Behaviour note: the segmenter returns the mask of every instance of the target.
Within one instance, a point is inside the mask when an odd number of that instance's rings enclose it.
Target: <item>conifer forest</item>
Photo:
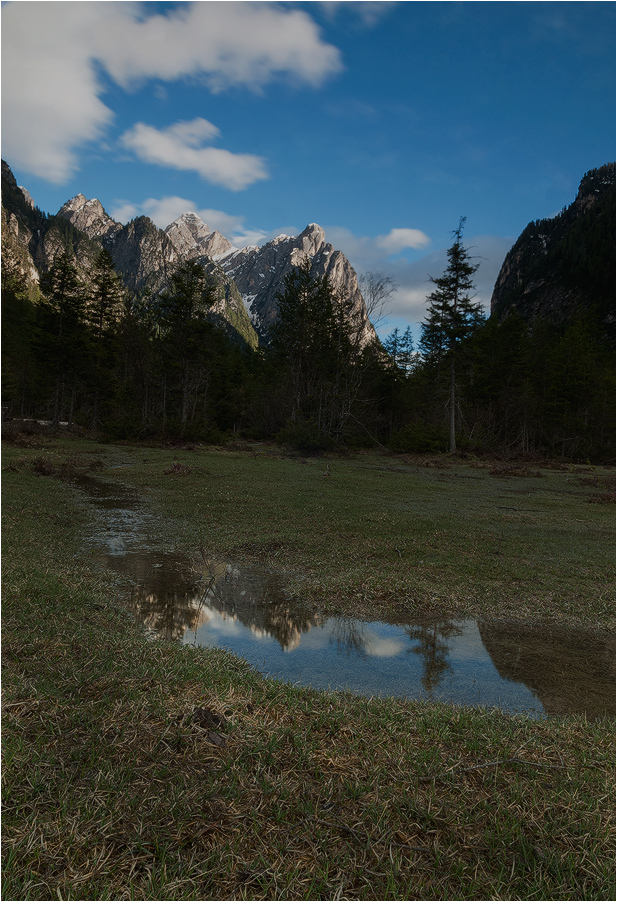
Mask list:
[[[216,294],[215,278],[194,260],[180,262],[163,292],[130,291],[122,284],[109,251],[102,247],[87,270],[76,268],[74,229],[62,219],[65,246],[33,292],[8,254],[2,268],[2,418],[36,419],[94,431],[112,440],[145,440],[223,442],[230,438],[280,441],[305,454],[377,446],[405,453],[450,452],[556,456],[573,460],[608,461],[614,457],[614,338],[609,310],[614,310],[614,281],[605,262],[614,254],[614,224],[595,216],[592,228],[579,218],[569,230],[566,213],[559,248],[541,259],[530,250],[547,223],[532,222],[513,250],[536,283],[543,270],[579,292],[585,301],[560,320],[537,311],[528,316],[517,298],[524,290],[519,286],[505,293],[489,318],[475,300],[474,275],[478,267],[464,243],[464,218],[454,232],[445,272],[434,274],[417,347],[409,330],[394,329],[385,340],[366,340],[343,293],[302,264],[288,274],[278,298],[278,315],[267,342],[256,348],[211,314]]]

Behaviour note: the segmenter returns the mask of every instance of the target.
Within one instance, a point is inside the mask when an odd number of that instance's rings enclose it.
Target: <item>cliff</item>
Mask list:
[[[615,164],[611,163],[586,173],[581,182],[576,199],[556,217],[530,222],[506,257],[496,282],[491,302],[491,314],[502,320],[515,311],[527,320],[543,316],[560,326],[578,314],[587,313],[598,318],[607,334],[613,334],[615,322]]]

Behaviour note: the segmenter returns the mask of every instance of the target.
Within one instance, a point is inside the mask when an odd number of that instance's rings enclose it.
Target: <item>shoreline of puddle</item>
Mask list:
[[[186,555],[149,548],[147,534],[150,517],[135,489],[88,475],[74,478],[73,483],[100,511],[102,523],[89,538],[94,560],[114,572],[130,591],[126,606],[150,635],[205,647],[224,647],[244,658],[263,675],[318,689],[342,689],[370,696],[393,696],[489,707],[536,717],[584,714],[590,718],[615,715],[615,640],[611,634],[599,636],[595,631],[512,621],[444,618],[420,619],[405,625],[315,614],[286,593],[283,577],[267,569],[230,561],[196,561]]]

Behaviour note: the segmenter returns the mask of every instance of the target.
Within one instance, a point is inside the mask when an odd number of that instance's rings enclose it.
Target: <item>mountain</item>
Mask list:
[[[491,301],[491,314],[502,321],[514,310],[527,320],[543,316],[559,326],[580,313],[587,312],[599,319],[606,333],[613,334],[615,323],[615,164],[611,163],[586,173],[581,181],[576,199],[556,217],[529,223],[506,257],[496,282]]]
[[[30,245],[34,235],[44,224],[45,216],[35,208],[29,193],[18,185],[14,176],[7,163],[2,160],[2,205],[1,214],[2,236],[2,256],[3,270],[16,273],[30,294],[35,297],[38,292],[39,273],[30,252]]]
[[[33,298],[37,295],[40,276],[50,269],[58,255],[68,247],[80,276],[86,281],[102,246],[110,252],[116,269],[126,288],[135,293],[157,293],[169,287],[171,276],[177,266],[191,255],[182,253],[167,234],[146,217],[139,217],[124,225],[112,220],[98,199],[88,199],[80,193],[65,203],[55,216],[48,217],[35,208],[27,190],[19,187],[9,166],[2,161],[2,239],[4,262],[26,283]],[[218,287],[218,298],[212,309],[212,318],[231,334],[256,348],[258,340],[235,284],[208,256],[199,260]]]
[[[198,215],[193,212],[187,212],[166,227],[165,232],[179,252],[186,258],[193,258],[206,255],[214,259],[234,249],[231,243],[217,231],[211,231]]]
[[[352,318],[359,331],[361,344],[365,345],[376,338],[375,332],[367,314],[365,302],[359,287],[356,273],[343,253],[326,242],[323,229],[318,224],[309,224],[297,238],[282,234],[261,247],[255,246],[229,250],[218,258],[219,265],[236,283],[252,322],[261,340],[267,342],[269,333],[277,315],[277,293],[283,292],[285,275],[308,259],[311,264],[311,272],[319,278],[327,275],[335,291],[341,291],[349,298],[352,308]]]
[[[2,246],[4,271],[18,275],[29,296],[34,300],[38,297],[40,276],[49,270],[57,256],[68,248],[75,260],[79,274],[86,278],[100,250],[100,245],[90,239],[86,233],[77,229],[69,222],[58,216],[48,216],[35,206],[27,190],[18,186],[10,167],[2,160]]]
[[[106,212],[98,199],[86,199],[84,195],[78,194],[64,204],[57,214],[69,221],[79,230],[86,233],[90,239],[100,239],[112,236],[122,229],[121,225],[113,220]]]
[[[126,287],[135,292],[159,292],[169,287],[171,275],[181,262],[188,259],[197,259],[216,284],[218,297],[212,309],[213,318],[232,334],[236,333],[250,345],[256,347],[258,340],[235,285],[196,241],[186,224],[186,236],[179,227],[175,229],[171,226],[165,231],[158,228],[148,217],[142,216],[132,220],[126,225],[115,222],[106,212],[97,199],[88,200],[81,194],[68,201],[57,214],[99,242],[110,252],[116,269]],[[190,222],[200,238],[202,230],[190,217],[206,228],[196,214],[185,214],[184,223]],[[205,242],[205,247],[212,248],[213,242]]]
[[[55,216],[48,217],[35,209],[27,191],[17,185],[9,166],[2,162],[3,227],[12,256],[19,260],[19,272],[36,286],[40,274],[48,271],[57,255],[69,244],[78,270],[86,278],[102,245],[110,252],[116,269],[126,287],[136,293],[157,293],[169,287],[171,274],[183,260],[192,259],[201,264],[219,286],[219,299],[214,309],[215,316],[226,323],[252,345],[268,342],[269,332],[277,316],[277,293],[283,292],[285,276],[294,268],[308,259],[315,277],[328,276],[333,290],[344,293],[351,302],[352,320],[363,346],[376,339],[376,334],[369,319],[356,274],[344,254],[326,242],[323,228],[312,223],[297,237],[281,235],[261,247],[253,246],[239,249],[216,230],[211,230],[195,212],[186,212],[162,231],[147,217],[141,216],[124,225],[112,220],[98,199],[79,194],[67,201]]]
[[[297,238],[282,234],[261,247],[253,246],[238,249],[217,231],[211,231],[195,212],[186,212],[164,230],[183,256],[200,259],[204,254],[216,261],[224,273],[233,280],[239,291],[254,328],[263,343],[267,343],[270,331],[278,313],[277,294],[283,292],[285,275],[308,259],[311,263],[311,272],[317,277],[328,276],[334,289],[345,293],[352,303],[352,317],[359,329],[362,346],[377,337],[368,317],[356,274],[346,257],[326,242],[323,229],[318,224],[310,224]]]

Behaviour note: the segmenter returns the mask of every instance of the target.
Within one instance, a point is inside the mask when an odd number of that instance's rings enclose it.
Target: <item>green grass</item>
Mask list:
[[[55,441],[43,447],[6,447],[3,459],[3,899],[459,899],[464,898],[613,899],[614,887],[614,723],[574,717],[542,721],[491,711],[299,689],[263,678],[230,653],[148,640],[125,611],[111,575],[90,566],[82,545],[94,514],[66,482],[36,474],[33,467],[60,470],[66,458],[138,488],[159,516],[150,541],[179,550],[266,561],[282,570],[314,604],[402,617],[413,610],[510,611],[512,580],[518,573],[521,611],[596,626],[609,624],[612,510],[588,499],[599,487],[579,482],[611,474],[542,470],[544,476],[500,476],[460,462],[441,468],[378,456],[309,461],[229,450],[169,451]]]
[[[551,620],[614,628],[614,504],[598,502],[614,496],[615,469],[584,467],[527,467],[453,459],[445,455],[429,459],[370,454],[330,460],[289,457],[266,448],[262,451],[213,449],[175,450],[83,445],[84,450],[117,468],[101,470],[101,474],[135,487],[161,518],[162,541],[196,557],[201,546],[212,559],[261,560],[286,576],[291,590],[326,613],[337,611],[378,619],[404,620],[422,613],[456,616],[513,617],[523,620]],[[26,469],[34,456],[41,456],[57,467],[82,447],[59,442],[49,449],[10,449]]]

